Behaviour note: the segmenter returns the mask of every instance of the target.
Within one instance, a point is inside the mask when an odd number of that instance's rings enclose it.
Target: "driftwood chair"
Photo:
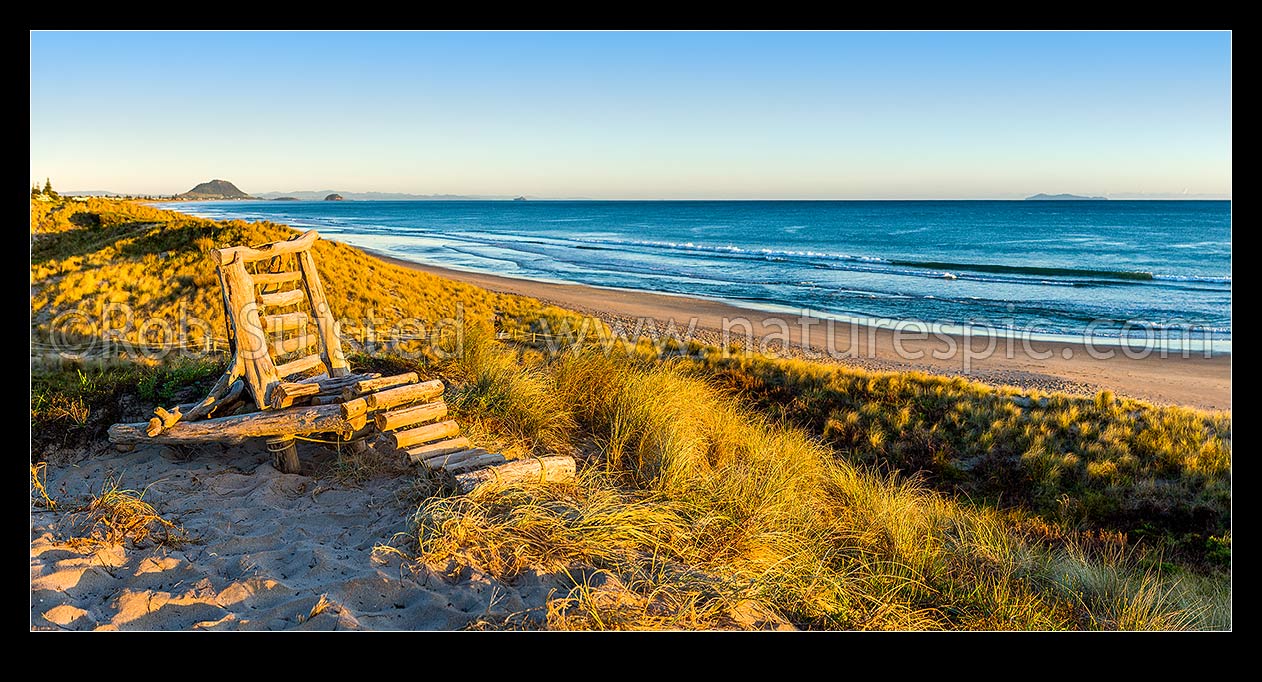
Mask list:
[[[203,400],[169,409],[158,407],[148,423],[115,424],[109,428],[109,441],[125,451],[140,443],[188,444],[213,442],[238,443],[251,438],[264,438],[278,468],[291,474],[300,468],[294,437],[328,433],[331,441],[358,453],[376,440],[405,451],[414,462],[437,468],[468,462],[467,469],[504,462],[503,456],[472,448],[455,422],[448,419],[441,380],[421,382],[415,372],[392,377],[351,372],[341,346],[336,325],[324,293],[311,251],[319,236],[314,230],[292,239],[253,247],[238,246],[212,251],[221,286],[231,354],[227,369]]]

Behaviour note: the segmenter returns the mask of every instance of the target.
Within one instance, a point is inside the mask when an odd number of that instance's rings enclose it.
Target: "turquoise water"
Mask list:
[[[1231,335],[1231,207],[1229,201],[1158,201],[1032,202],[1010,201],[677,202],[282,202],[238,201],[181,203],[177,210],[218,219],[273,220],[412,261],[513,277],[700,296],[759,308],[863,320],[923,320],[951,328],[974,323],[1040,335],[1079,337],[1088,330],[1097,339],[1131,338],[1177,347],[1179,337],[1210,338],[1216,348],[1229,348]]]

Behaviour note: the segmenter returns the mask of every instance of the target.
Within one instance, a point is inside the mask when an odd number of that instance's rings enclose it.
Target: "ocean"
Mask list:
[[[228,201],[179,203],[172,208],[208,218],[274,221],[415,262],[511,277],[677,294],[720,300],[752,308],[880,324],[906,320],[923,320],[949,332],[974,324],[1044,338],[1080,339],[1087,333],[1099,344],[1119,341],[1172,348],[1209,346],[1229,352],[1231,335],[1231,207],[1229,201],[458,201],[318,202]]]

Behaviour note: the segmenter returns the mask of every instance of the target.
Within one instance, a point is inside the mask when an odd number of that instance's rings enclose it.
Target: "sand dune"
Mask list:
[[[256,448],[209,449],[188,460],[167,447],[148,447],[124,455],[105,450],[72,463],[49,463],[47,481],[48,491],[65,509],[97,492],[107,478],[120,475],[123,488],[148,488],[144,500],[188,531],[191,541],[178,549],[109,547],[85,554],[73,551],[64,543],[76,518],[72,513],[37,510],[31,518],[31,613],[33,629],[105,630],[236,629],[460,629],[475,623],[494,624],[540,617],[551,590],[565,591],[555,577],[539,574],[521,576],[510,585],[456,567],[410,566],[377,547],[406,532],[414,505],[408,501],[411,476],[374,479],[358,487],[307,475],[286,475],[273,468],[266,453]],[[320,459],[304,451],[305,473]],[[323,596],[329,605],[310,617]]]

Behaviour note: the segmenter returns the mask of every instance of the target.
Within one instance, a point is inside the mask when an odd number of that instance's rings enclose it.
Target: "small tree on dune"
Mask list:
[[[50,179],[46,178],[46,182],[42,193],[52,198],[58,198],[59,195],[54,190],[51,185]]]
[[[31,188],[31,198],[35,198],[41,195],[41,191],[39,187],[38,183],[34,183]]]

